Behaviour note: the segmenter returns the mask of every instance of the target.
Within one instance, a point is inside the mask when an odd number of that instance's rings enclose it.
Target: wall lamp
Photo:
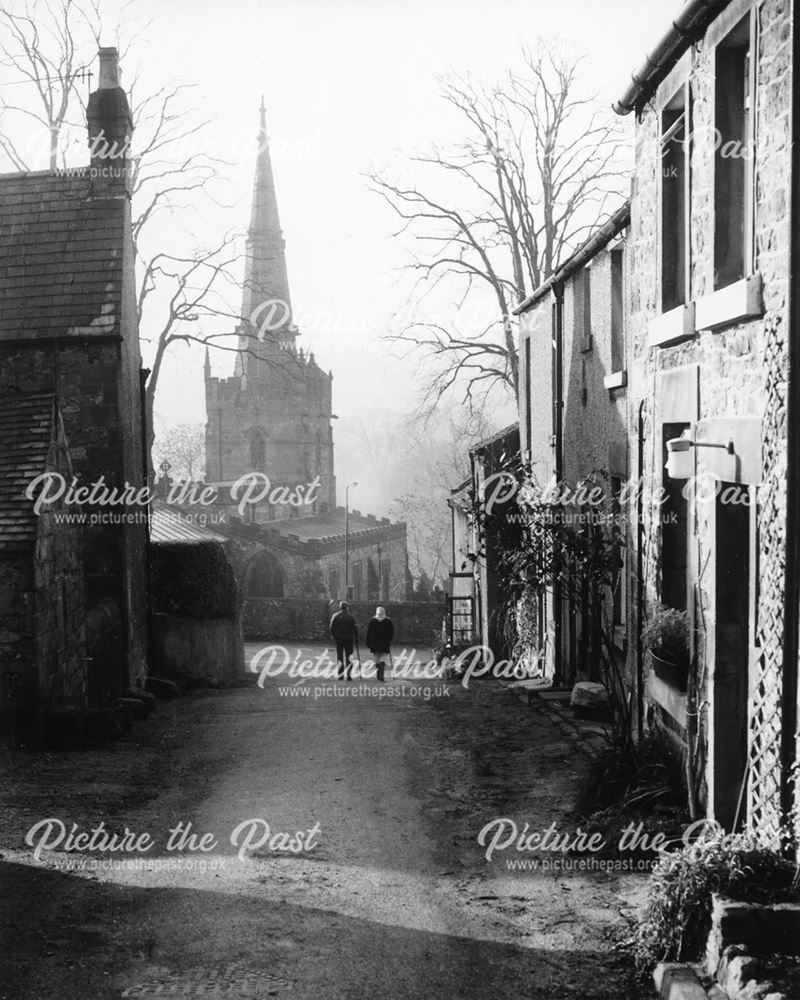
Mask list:
[[[732,456],[735,452],[733,440],[729,439],[726,443],[717,443],[701,441],[694,441],[687,437],[668,439],[667,444],[668,459],[665,467],[670,478],[678,480],[689,479],[693,473],[693,466],[690,448],[695,447],[706,447],[723,449]]]

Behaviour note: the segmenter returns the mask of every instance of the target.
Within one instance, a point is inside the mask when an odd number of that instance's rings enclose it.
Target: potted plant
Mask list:
[[[657,604],[642,634],[642,643],[649,650],[655,674],[669,684],[683,691],[687,689],[690,653],[689,645],[690,635],[689,621],[687,612]]]

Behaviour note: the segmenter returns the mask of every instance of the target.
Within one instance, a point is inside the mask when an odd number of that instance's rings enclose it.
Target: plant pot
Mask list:
[[[687,691],[689,667],[688,656],[680,661],[665,659],[651,649],[649,650],[654,672],[657,677],[670,686],[682,692]]]

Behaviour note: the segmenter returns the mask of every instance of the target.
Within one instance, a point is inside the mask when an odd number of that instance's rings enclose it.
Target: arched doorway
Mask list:
[[[254,557],[248,568],[245,580],[244,595],[245,599],[260,598],[284,598],[284,574],[282,568],[273,554],[265,550]]]

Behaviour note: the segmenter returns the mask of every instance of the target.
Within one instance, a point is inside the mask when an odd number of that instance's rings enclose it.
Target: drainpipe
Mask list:
[[[554,390],[555,420],[555,470],[556,482],[561,483],[563,476],[563,321],[564,289],[562,284],[555,283],[552,289],[554,298],[553,307],[553,330],[555,383]],[[563,673],[564,661],[562,645],[563,633],[562,588],[560,582],[555,581],[553,589],[555,635],[554,640],[554,684],[563,684],[565,679]]]
[[[644,414],[645,400],[639,403],[637,430],[637,472],[639,487],[637,491],[637,527],[636,586],[636,657],[637,679],[637,730],[640,741],[644,733],[644,687],[645,683],[644,666],[644,652],[642,642],[644,598],[644,545],[645,541],[643,492],[642,487],[644,476]]]
[[[791,779],[791,769],[797,759],[798,639],[798,616],[800,596],[800,520],[797,513],[800,500],[800,435],[797,430],[800,417],[800,357],[796,337],[800,324],[800,296],[797,291],[797,283],[800,279],[800,157],[800,131],[798,127],[797,94],[793,91],[791,115],[792,141],[791,147],[790,250],[790,279],[787,293],[789,298],[787,397],[787,479],[786,512],[786,556],[781,733],[781,808],[784,819],[791,818],[796,790]],[[792,73],[793,79],[800,66],[800,49],[796,20],[792,20]]]
[[[153,608],[151,586],[151,569],[152,553],[151,546],[152,506],[149,501],[147,507],[147,522],[144,550],[146,641],[145,655],[147,659],[146,670],[148,674],[155,665],[155,652],[153,630]],[[150,369],[139,368],[139,402],[142,416],[140,432],[142,452],[142,463],[141,474],[145,485],[150,486],[150,456],[148,448],[149,436],[149,428],[147,422],[146,391],[146,381],[150,374]],[[128,685],[133,684],[133,680],[129,675],[126,680]]]
[[[474,521],[470,526],[474,555],[472,571],[473,575],[473,597],[474,621],[477,626],[480,637],[480,644],[483,645],[485,638],[482,627],[482,603],[481,570],[480,565],[481,535],[482,527],[476,527]],[[478,519],[477,524],[482,524],[481,517],[479,511],[475,456],[474,451],[470,451],[470,495],[473,512],[472,517]]]

